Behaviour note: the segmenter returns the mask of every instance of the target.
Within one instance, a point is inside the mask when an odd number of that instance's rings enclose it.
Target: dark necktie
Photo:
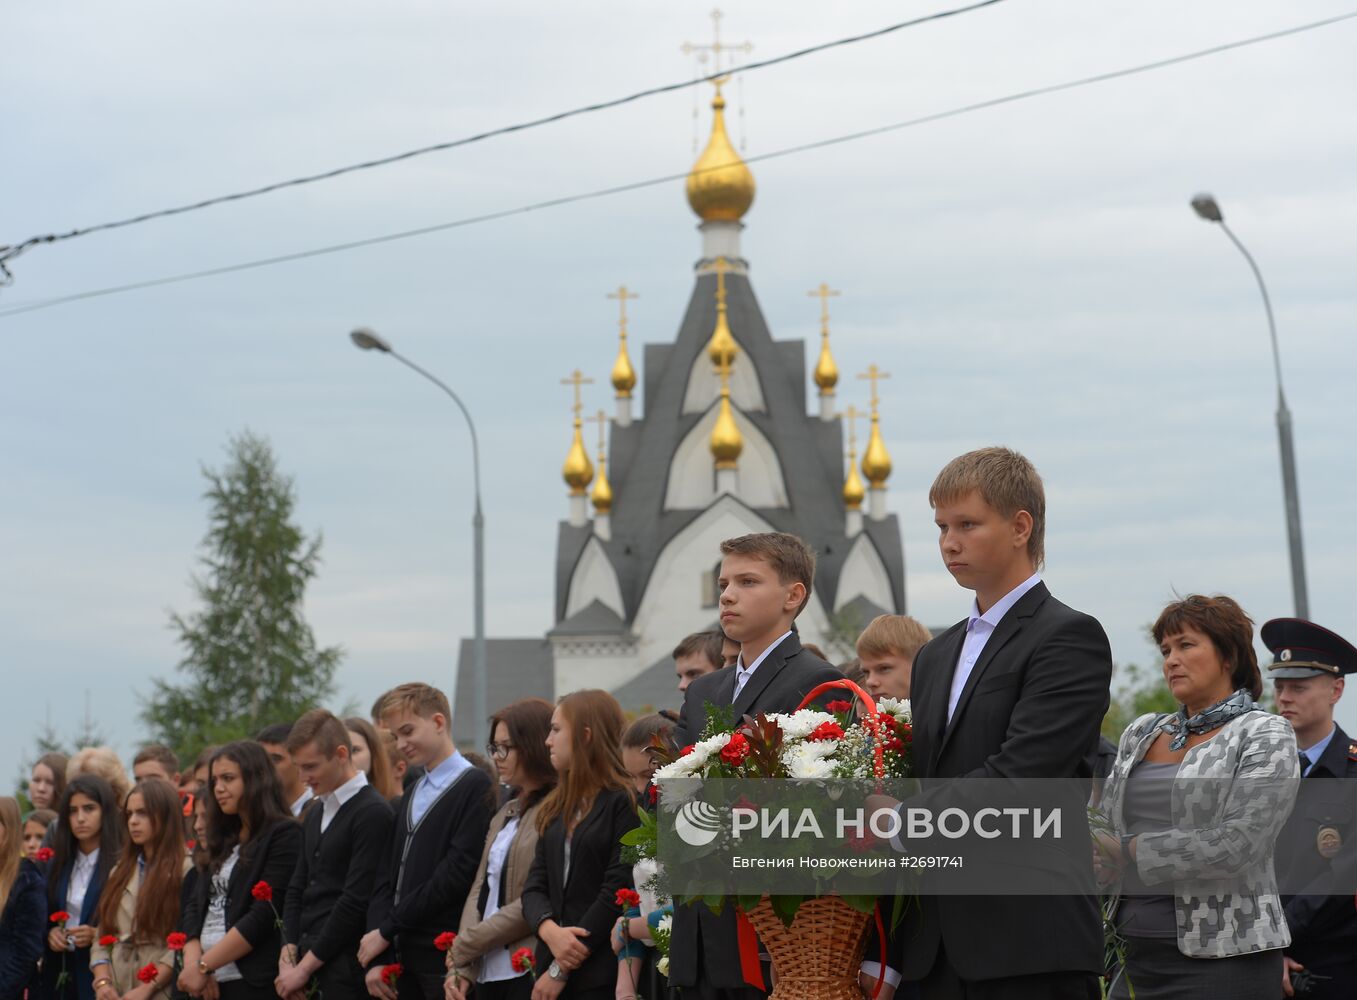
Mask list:
[[[1311,762],[1304,751],[1298,751],[1301,776],[1303,777],[1310,766]]]

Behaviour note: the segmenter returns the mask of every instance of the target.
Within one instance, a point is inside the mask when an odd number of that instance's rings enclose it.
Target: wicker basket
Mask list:
[[[859,970],[866,944],[870,916],[853,909],[837,897],[827,896],[806,900],[799,908],[790,927],[786,926],[773,910],[767,896],[747,915],[771,957],[776,983],[769,1000],[863,1000],[859,984]]]

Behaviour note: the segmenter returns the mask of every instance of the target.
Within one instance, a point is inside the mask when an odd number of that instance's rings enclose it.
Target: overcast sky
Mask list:
[[[1183,65],[761,164],[743,245],[774,337],[815,339],[818,282],[835,286],[833,346],[844,374],[883,366],[882,428],[895,463],[889,498],[905,533],[909,611],[931,624],[963,617],[970,601],[940,566],[925,491],[947,458],[996,442],[1025,451],[1045,476],[1049,500],[1047,580],[1056,594],[1105,623],[1118,663],[1154,660],[1143,630],[1174,593],[1228,592],[1259,621],[1292,612],[1266,322],[1252,274],[1223,234],[1191,214],[1190,195],[1212,189],[1272,291],[1296,436],[1313,618],[1355,639],[1353,314],[1357,299],[1357,120],[1353,115],[1355,21]],[[206,526],[200,463],[219,465],[228,436],[247,427],[268,437],[297,486],[299,522],[324,534],[324,564],[306,606],[319,642],[344,646],[340,696],[363,704],[399,678],[452,684],[457,638],[470,632],[470,467],[466,431],[450,402],[401,366],[350,347],[346,332],[366,323],[461,392],[480,425],[484,462],[490,635],[539,635],[550,626],[555,527],[568,506],[559,470],[569,439],[569,392],[558,380],[576,366],[598,379],[585,404],[610,407],[616,307],[604,294],[624,282],[643,296],[632,305],[634,349],[675,336],[701,243],[680,182],[384,246],[0,318],[0,660],[9,706],[0,738],[0,776],[15,772],[44,716],[73,732],[88,691],[96,718],[125,752],[140,741],[139,698],[179,660],[166,615],[194,609],[188,582]],[[0,41],[3,129],[1,242],[117,218],[456,137],[692,75],[679,43],[710,38],[709,3],[12,3]],[[693,92],[686,92],[308,187],[28,252],[0,306],[356,239],[686,170],[693,158]],[[748,75],[742,83],[750,156],[1344,13],[1343,3],[1015,1]],[[765,57],[943,8],[917,4],[769,2],[726,4],[725,32]],[[846,378],[839,402],[865,404],[865,387]],[[1357,722],[1357,692],[1339,716]]]

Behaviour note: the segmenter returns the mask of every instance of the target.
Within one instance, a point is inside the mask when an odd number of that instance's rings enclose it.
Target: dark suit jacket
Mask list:
[[[535,929],[548,916],[564,927],[577,926],[590,932],[582,940],[591,953],[582,966],[569,974],[566,996],[590,989],[613,989],[617,979],[617,961],[609,942],[610,930],[622,912],[615,899],[618,889],[632,887],[632,866],[622,860],[620,838],[639,825],[634,797],[630,792],[611,790],[598,793],[588,813],[572,833],[569,875],[564,879],[565,826],[559,817],[552,822],[538,840],[535,856],[521,895],[523,914],[529,926]],[[538,974],[543,976],[554,957],[545,942],[539,942],[536,955]]]
[[[696,987],[700,971],[707,983],[719,988],[739,988],[745,986],[740,967],[735,914],[729,907],[715,915],[703,904],[676,905],[672,925],[669,983],[678,987]],[[808,692],[824,681],[844,679],[839,670],[803,649],[795,631],[772,650],[747,681],[733,707],[736,721],[747,714],[793,712]],[[704,704],[730,705],[736,678],[735,668],[724,668],[695,679],[687,689],[675,737],[681,747],[696,740],[705,724]],[[842,692],[827,694],[822,701],[845,697]]]
[[[968,624],[960,622],[924,646],[915,657],[911,683],[915,775],[922,778],[1089,778],[1101,721],[1108,707],[1112,664],[1107,637],[1098,621],[1057,601],[1040,582],[1007,612],[987,641],[964,686],[949,725],[946,706]],[[893,963],[909,979],[922,979],[934,963],[940,941],[951,965],[962,979],[981,980],[1055,972],[1102,973],[1103,935],[1088,851],[1087,895],[1017,896],[920,896],[920,908],[912,908],[894,936],[904,948]]]
[[[1357,882],[1357,762],[1350,737],[1337,725],[1328,747],[1300,783],[1295,805],[1276,842],[1275,861],[1278,882],[1284,893],[1283,904],[1293,943],[1286,953],[1317,973],[1326,974],[1333,965],[1352,963],[1357,945],[1357,911],[1351,901]],[[1341,838],[1337,854],[1328,859],[1319,853],[1319,831],[1335,829]]]
[[[277,926],[278,916],[285,910],[289,883],[301,852],[302,828],[291,816],[275,823],[256,835],[244,846],[227,884],[225,916],[227,930],[236,929],[251,946],[251,951],[235,962],[244,982],[254,989],[271,989],[277,974],[281,935]],[[204,872],[197,880],[192,909],[184,914],[183,929],[190,940],[200,937],[209,905],[212,877]],[[251,891],[261,880],[272,888],[272,901],[255,900]]]
[[[37,979],[30,989],[30,996],[38,1000],[94,1000],[93,976],[89,966],[90,951],[88,947],[65,953],[54,952],[46,946],[46,933],[44,933],[44,955],[41,970]],[[79,914],[74,914],[74,924],[93,926],[97,925],[96,917],[103,884],[106,874],[113,866],[115,858],[104,859],[101,851],[100,862],[96,866]],[[58,877],[55,893],[47,892],[48,913],[64,909],[75,862],[70,858]],[[60,991],[56,985],[63,967],[63,953],[69,979]]]
[[[43,942],[47,928],[46,895],[41,874],[33,862],[25,858],[20,863],[18,874],[0,917],[0,1000],[21,1000],[36,972],[38,961],[43,952]]]

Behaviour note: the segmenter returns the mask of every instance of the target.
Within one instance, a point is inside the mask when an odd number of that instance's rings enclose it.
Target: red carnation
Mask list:
[[[883,748],[888,751],[893,751],[899,753],[904,750],[905,744],[898,738],[892,737],[883,743]]]
[[[846,713],[852,711],[853,706],[851,701],[847,700],[834,700],[826,704],[826,710],[832,713]]]
[[[54,856],[54,850],[50,847],[40,847],[35,854],[35,860],[39,862],[49,862]]]
[[[403,973],[403,967],[400,963],[395,963],[384,966],[381,971],[381,981],[389,985],[394,986]]]
[[[173,951],[180,951],[185,947],[187,940],[186,934],[179,932],[171,932],[166,939],[166,944],[169,949]]]
[[[102,936],[99,940],[99,945],[104,948],[109,948],[116,944],[118,940],[116,935],[109,934]]]
[[[197,842],[196,839],[188,839],[186,842],[186,846],[187,850],[191,852],[195,850],[197,846]]]
[[[527,947],[522,947],[513,953],[511,960],[511,968],[517,973],[521,973],[535,970],[535,957],[531,949]]]
[[[647,791],[648,801],[650,805],[655,805],[658,800],[659,790],[657,785],[651,784]]]
[[[635,906],[639,906],[640,900],[640,896],[635,890],[627,888],[620,888],[615,895],[615,903],[620,907],[625,908]]]
[[[739,766],[750,754],[751,748],[747,737],[739,733],[734,733],[720,753],[721,760],[730,766]]]
[[[158,978],[158,969],[155,963],[148,963],[137,972],[137,977],[139,981],[145,984],[153,983]]]
[[[695,744],[689,744],[683,748],[680,752],[679,756],[681,757],[686,756],[694,752],[695,748]]]
[[[273,891],[271,885],[265,881],[260,881],[254,885],[251,890],[251,894],[254,899],[262,901],[272,901],[273,897]]]
[[[876,838],[869,833],[865,833],[861,836],[850,836],[846,838],[846,843],[848,847],[856,853],[863,854],[871,850],[876,845]]]
[[[54,924],[63,924],[70,920],[71,916],[69,912],[62,910],[52,912],[49,919]]]
[[[819,725],[807,737],[808,742],[817,742],[842,739],[845,734],[843,729],[837,722],[828,721]]]
[[[435,947],[440,951],[447,952],[452,946],[457,936],[455,932],[445,931],[438,935],[434,940]]]

